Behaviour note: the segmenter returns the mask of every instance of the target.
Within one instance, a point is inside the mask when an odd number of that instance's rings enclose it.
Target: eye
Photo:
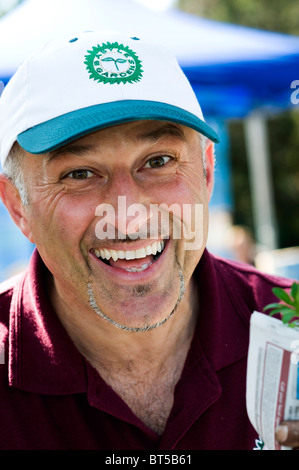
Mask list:
[[[73,179],[81,180],[89,178],[93,176],[95,174],[91,171],[86,169],[77,169],[79,170],[75,170],[67,174],[66,177]]]
[[[144,168],[158,168],[163,166],[166,165],[167,162],[171,160],[171,157],[162,155],[164,156],[158,156],[154,157],[147,161],[147,162],[144,166]]]

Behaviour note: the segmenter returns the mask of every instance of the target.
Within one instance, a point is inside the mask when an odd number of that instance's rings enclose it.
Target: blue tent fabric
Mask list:
[[[225,64],[203,65],[183,68],[200,100],[205,113],[209,115],[230,118],[243,117],[255,109],[261,109],[268,113],[274,113],[293,106],[291,102],[291,84],[294,79],[299,76],[299,54],[273,60]]]

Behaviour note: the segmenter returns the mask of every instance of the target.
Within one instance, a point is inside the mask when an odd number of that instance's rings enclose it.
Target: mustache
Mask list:
[[[139,241],[143,241],[147,240],[151,243],[158,242],[162,242],[166,243],[170,239],[169,235],[162,236],[161,234],[156,233],[155,236],[147,231],[135,233],[127,234],[120,233],[116,230],[115,236],[112,238],[109,236],[101,236],[101,239],[97,238],[94,241],[94,245],[101,249],[101,246],[105,246],[105,248],[112,249],[117,245],[118,249],[122,250],[121,245],[123,245],[123,250],[130,250],[130,245],[135,244]]]
[[[141,225],[137,224],[130,224],[126,227],[119,227],[117,224],[106,222],[102,224],[97,223],[95,232],[98,239],[101,240],[110,239],[119,242],[126,242],[148,239],[158,240],[170,238],[173,234],[174,231],[172,225],[168,223],[152,224],[150,220]],[[182,227],[181,224],[176,226],[175,233],[179,234],[179,239],[182,234]]]
[[[182,221],[168,214],[168,216],[153,220],[151,217],[146,220],[134,219],[128,222],[126,225],[118,223],[114,221],[105,220],[104,218],[97,222],[95,229],[95,233],[98,240],[106,240],[108,239],[117,242],[129,243],[132,241],[149,239],[150,240],[157,240],[173,238],[182,238],[183,232],[183,226]]]
[[[125,235],[119,234],[121,235],[116,235],[114,239],[110,239],[107,237],[102,239],[105,240],[109,240],[113,243],[122,243],[126,244],[139,240],[166,240],[170,238],[170,236],[164,236],[164,237],[157,234],[156,236],[150,236],[152,235],[146,233],[142,236],[141,237],[139,233],[134,233],[136,234]]]

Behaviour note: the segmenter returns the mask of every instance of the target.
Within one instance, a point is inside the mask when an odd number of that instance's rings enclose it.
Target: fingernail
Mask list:
[[[282,443],[286,441],[288,436],[288,427],[285,425],[279,425],[276,429],[276,438],[278,442]]]

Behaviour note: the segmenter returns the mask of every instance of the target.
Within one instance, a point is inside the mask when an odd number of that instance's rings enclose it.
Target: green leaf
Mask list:
[[[270,310],[272,311],[268,315],[272,316],[276,314],[280,314],[282,322],[287,325],[293,328],[295,327],[299,327],[299,283],[294,282],[291,287],[290,296],[286,291],[279,287],[272,288],[272,292],[283,302],[279,303],[272,303],[264,307],[263,311]]]
[[[292,285],[291,292],[291,294],[294,300],[294,304],[297,312],[299,315],[299,283],[295,283],[295,281]]]
[[[272,316],[278,313],[281,314],[281,305],[280,307],[272,310],[269,314],[271,316]]]
[[[290,305],[294,305],[294,303],[291,298],[287,293],[286,291],[281,288],[277,287],[276,287],[272,289],[272,291],[276,296],[277,297],[281,300]]]
[[[269,309],[278,309],[279,307],[279,310],[282,306],[282,304],[278,303],[270,303],[272,304],[267,304],[269,305],[265,306],[263,310],[265,311]]]
[[[289,322],[296,316],[294,311],[288,311],[290,312],[286,312],[282,314],[282,321],[283,323],[287,323]]]
[[[294,299],[295,298],[299,288],[299,283],[298,285],[295,281],[292,285],[291,290],[291,295]]]
[[[286,305],[281,304],[281,313],[283,314],[287,313],[291,313],[292,312],[294,316],[296,316],[296,312],[295,309]]]
[[[297,320],[292,321],[294,322],[290,322],[288,323],[288,327],[294,328],[299,327],[299,321]]]

